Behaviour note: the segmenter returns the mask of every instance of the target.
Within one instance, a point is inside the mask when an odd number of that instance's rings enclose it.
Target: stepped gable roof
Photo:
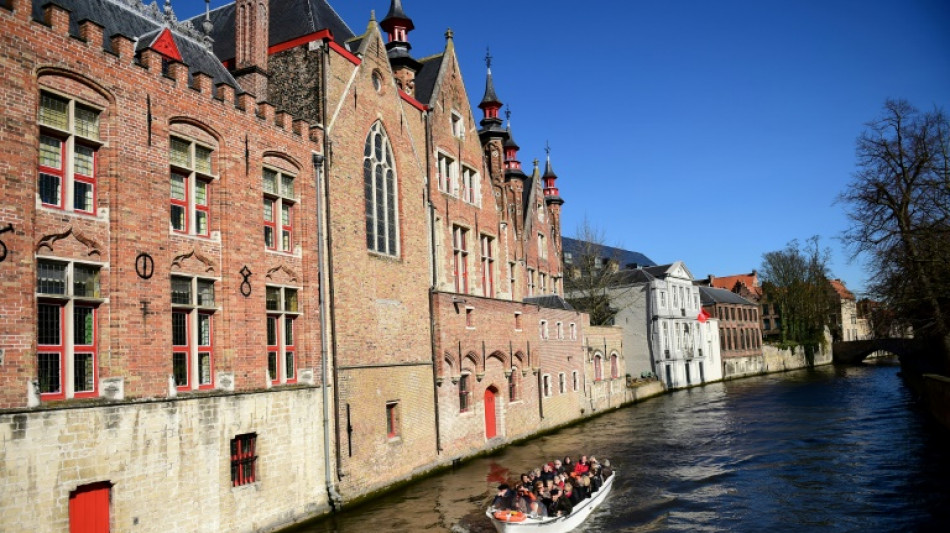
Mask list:
[[[238,85],[228,71],[202,43],[203,33],[197,29],[200,25],[177,21],[172,13],[168,20],[155,2],[147,6],[139,0],[55,0],[54,3],[71,11],[69,34],[79,38],[79,22],[83,20],[93,21],[103,26],[103,48],[112,52],[111,36],[120,34],[130,38],[138,38],[137,52],[151,45],[164,28],[169,28],[183,61],[189,68],[189,78],[196,72],[202,72],[212,77],[215,84],[224,83],[231,85],[240,91]],[[37,20],[43,20],[43,8],[50,0],[32,0],[32,17]]]
[[[729,290],[721,288],[700,286],[698,287],[702,305],[712,305],[716,303],[723,303],[755,306],[755,303],[745,299]]]
[[[621,269],[631,269],[637,266],[654,266],[657,264],[642,253],[627,250],[604,245],[596,245],[602,253],[602,257],[619,261]],[[570,252],[576,259],[585,254],[585,252],[591,249],[591,245],[584,241],[568,237],[562,237],[562,244],[564,252]]]
[[[270,3],[269,24],[269,46],[280,44],[326,29],[330,30],[335,41],[345,47],[348,41],[354,38],[355,34],[330,5],[324,0],[282,0]],[[223,62],[235,58],[235,6],[233,2],[210,11],[210,19],[213,25],[211,36],[214,40],[213,49],[216,56]],[[193,25],[200,28],[205,16],[204,12],[190,19]],[[349,47],[350,52],[358,48]]]
[[[434,93],[445,54],[438,54],[423,59],[419,61],[422,65],[415,77],[415,98],[420,102],[433,106],[435,104],[430,101]]]
[[[855,300],[855,297],[853,293],[845,287],[844,283],[839,279],[829,280],[830,285],[835,292],[837,296],[841,299]]]
[[[552,309],[567,310],[571,311],[575,310],[574,307],[559,295],[543,295],[523,298],[525,303],[534,304],[544,308]]]

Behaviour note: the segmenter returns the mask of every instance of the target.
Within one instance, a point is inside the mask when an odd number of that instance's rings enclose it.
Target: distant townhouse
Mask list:
[[[723,368],[723,377],[730,377],[739,373],[745,373],[752,369],[756,369],[763,364],[762,351],[762,335],[759,317],[759,306],[731,291],[713,287],[698,286],[702,307],[709,315],[718,319],[719,339]]]

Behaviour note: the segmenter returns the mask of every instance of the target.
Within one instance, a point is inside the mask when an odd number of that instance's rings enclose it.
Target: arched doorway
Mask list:
[[[496,398],[498,391],[494,386],[486,388],[484,395],[485,425],[485,431],[486,439],[493,439],[497,434],[496,407]]]

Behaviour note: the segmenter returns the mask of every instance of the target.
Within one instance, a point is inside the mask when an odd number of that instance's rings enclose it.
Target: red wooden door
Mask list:
[[[102,482],[79,487],[69,495],[69,503],[70,533],[108,533],[110,527],[109,504],[111,485],[107,482]]]
[[[496,436],[495,391],[491,388],[487,388],[484,397],[485,419],[485,428],[486,438],[490,439]]]

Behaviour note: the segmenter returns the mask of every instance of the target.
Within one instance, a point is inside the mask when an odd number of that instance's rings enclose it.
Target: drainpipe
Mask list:
[[[424,191],[424,200],[428,210],[430,233],[430,250],[431,260],[430,264],[431,278],[429,294],[430,336],[430,345],[432,360],[434,416],[435,446],[437,455],[441,454],[439,397],[438,372],[439,359],[438,358],[436,336],[436,321],[434,305],[434,299],[436,294],[438,281],[436,268],[437,262],[435,234],[436,229],[435,222],[435,208],[429,196],[431,159],[431,139],[430,116],[428,111],[423,113],[425,128],[426,150],[426,169],[424,175],[425,184]],[[459,364],[462,362],[460,357]]]
[[[329,63],[328,38],[324,38],[320,45],[322,76],[322,84],[318,89],[322,112],[323,134],[322,144],[323,154],[320,161],[314,158],[317,184],[318,230],[318,253],[321,271],[327,266],[321,279],[319,294],[321,309],[321,343],[323,367],[324,415],[325,467],[328,498],[332,509],[336,511],[342,506],[343,498],[335,489],[331,473],[329,447],[330,420],[329,413],[327,386],[333,386],[333,397],[335,446],[336,470],[337,478],[342,479],[341,470],[339,420],[339,398],[337,374],[335,317],[332,299],[333,290],[332,261],[332,231],[330,225],[329,181],[327,177],[331,167],[329,132],[327,128],[328,108],[327,88]],[[327,375],[332,370],[331,384],[327,384]],[[328,370],[328,349],[332,368]],[[321,209],[321,200],[327,201],[325,208]],[[328,311],[329,317],[329,325],[327,325],[325,315]]]

